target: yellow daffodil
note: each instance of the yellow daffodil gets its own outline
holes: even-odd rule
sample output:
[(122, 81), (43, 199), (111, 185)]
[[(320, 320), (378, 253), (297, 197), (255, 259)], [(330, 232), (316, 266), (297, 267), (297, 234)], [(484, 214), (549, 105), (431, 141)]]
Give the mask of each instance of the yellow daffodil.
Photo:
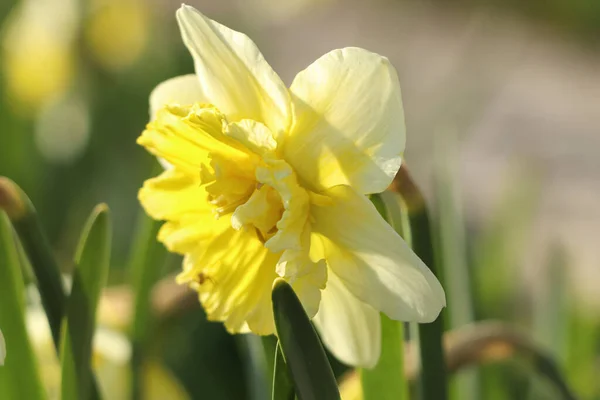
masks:
[(196, 290), (210, 320), (223, 321), (229, 332), (252, 332), (263, 335), (274, 333), (271, 297), (272, 282), (279, 275), (292, 285), (310, 317), (314, 317), (326, 346), (341, 360), (352, 365), (374, 366), (380, 354), (380, 310), (393, 319), (426, 322), (434, 320), (446, 302), (444, 292), (436, 278), (378, 213), (365, 195), (384, 191), (400, 167), (405, 140), (405, 131), (400, 89), (396, 72), (386, 58), (359, 48), (346, 48), (326, 54), (296, 76), (289, 90), (268, 64), (254, 43), (247, 37), (205, 17), (195, 9), (184, 5), (176, 12), (183, 39), (194, 60), (197, 74), (177, 77), (160, 84), (151, 95), (151, 121), (137, 142), (162, 160), (166, 170), (160, 176), (146, 181), (138, 196), (144, 208), (155, 219), (166, 220), (157, 237), (171, 251), (184, 254), (183, 271), (177, 279)]
[(6, 345), (4, 337), (1, 330), (0, 331), (0, 366), (4, 365), (4, 363), (6, 356)]

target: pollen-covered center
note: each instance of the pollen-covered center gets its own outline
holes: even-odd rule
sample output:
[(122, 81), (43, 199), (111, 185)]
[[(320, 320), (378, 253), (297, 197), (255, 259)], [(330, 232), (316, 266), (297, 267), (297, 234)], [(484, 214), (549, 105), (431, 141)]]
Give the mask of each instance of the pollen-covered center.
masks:
[(243, 120), (231, 123), (214, 106), (207, 104), (196, 104), (191, 106), (168, 106), (159, 112), (155, 121), (150, 124), (149, 129), (189, 140), (194, 145), (202, 148), (204, 154), (198, 164), (196, 173), (199, 178), (199, 185), (205, 189), (205, 197), (197, 200), (209, 203), (215, 218), (230, 218), (232, 227), (237, 230), (245, 229), (252, 231), (261, 242), (271, 251), (278, 252), (289, 249), (299, 250), (301, 246), (301, 237), (307, 221), (309, 212), (309, 195), (299, 184), (292, 168), (278, 156), (277, 145), (272, 133), (264, 124), (251, 120)]

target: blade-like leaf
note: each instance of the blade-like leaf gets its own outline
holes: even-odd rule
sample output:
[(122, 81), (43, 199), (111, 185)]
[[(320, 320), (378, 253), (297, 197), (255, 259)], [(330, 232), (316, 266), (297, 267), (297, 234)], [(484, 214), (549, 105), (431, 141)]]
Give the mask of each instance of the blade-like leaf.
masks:
[(7, 355), (4, 366), (0, 366), (0, 399), (28, 399), (35, 400), (44, 398), (44, 392), (40, 381), (35, 358), (29, 341), (24, 319), (25, 312), (24, 301), (24, 287), (12, 230), (8, 218), (4, 212), (0, 210), (0, 328), (4, 336), (7, 349)]
[(404, 378), (403, 339), (403, 328), (401, 322), (391, 320), (385, 314), (381, 314), (381, 324), (382, 336), (381, 353), (380, 358), (376, 366), (370, 370), (363, 369), (361, 372), (361, 378), (364, 400), (399, 400), (408, 399), (408, 385)]
[[(458, 164), (458, 140), (454, 131), (441, 130), (436, 136), (434, 150), (434, 192), (436, 200), (433, 205), (432, 212), (437, 217), (433, 220), (437, 242), (438, 258), (441, 269), (444, 273), (447, 302), (453, 306), (448, 307), (446, 324), (448, 329), (454, 329), (472, 323), (475, 319), (472, 281), (469, 269), (469, 261), (467, 256), (466, 235), (460, 197), (461, 189), (456, 168)], [(477, 399), (481, 397), (479, 381), (479, 371), (474, 368), (467, 371), (463, 371), (454, 378), (450, 390), (453, 398)]]
[(298, 396), (299, 400), (324, 400), (341, 399), (334, 375), (318, 336), (298, 298), (292, 288), (285, 280), (279, 278), (274, 281), (272, 296), (275, 323), (280, 345)]
[[(428, 209), (423, 195), (410, 176), (404, 164), (394, 179), (391, 188), (401, 196), (407, 208), (410, 228), (412, 247), (414, 251), (438, 278), (444, 287), (443, 275), (438, 269), (434, 255), (434, 242), (431, 229)], [(422, 371), (420, 383), (420, 391), (424, 400), (443, 400), (448, 399), (448, 379), (442, 341), (444, 326), (443, 319), (446, 312), (443, 309), (437, 319), (431, 323), (419, 325), (419, 334)]]
[(132, 360), (132, 387), (133, 399), (146, 398), (142, 392), (141, 378), (143, 361), (148, 333), (152, 331), (151, 301), (150, 296), (153, 287), (160, 276), (161, 269), (164, 265), (166, 253), (164, 248), (156, 239), (161, 223), (151, 219), (142, 211), (138, 217), (139, 223), (137, 229), (129, 265), (134, 291), (134, 311), (130, 333), (133, 349)]
[[(361, 380), (364, 400), (384, 400), (388, 399), (399, 400), (408, 399), (408, 386), (404, 377), (403, 330), (402, 322), (392, 320), (381, 313), (381, 331), (382, 337), (380, 358), (376, 366), (369, 370), (365, 369), (361, 371)], [(371, 195), (371, 200), (384, 219), (401, 235), (403, 234), (403, 222), (398, 195), (391, 193), (387, 193), (385, 198), (383, 195)]]
[(295, 394), (294, 388), (287, 365), (284, 358), (279, 342), (277, 344), (274, 361), (272, 396), (272, 400), (294, 400)]
[(58, 265), (53, 255), (52, 250), (39, 222), (35, 208), (25, 193), (13, 182), (7, 178), (0, 176), (0, 206), (5, 209), (17, 233), (35, 274), (42, 303), (47, 316), (56, 348), (60, 348), (61, 324), (66, 302), (65, 292)]
[(99, 205), (93, 211), (82, 234), (75, 259), (77, 267), (73, 276), (73, 286), (68, 301), (66, 318), (63, 330), (63, 341), (61, 354), (62, 370), (62, 400), (84, 400), (89, 398), (93, 379), (90, 362), (92, 349), (92, 341), (95, 328), (95, 314), (101, 291), (105, 284), (108, 272), (110, 252), (111, 227), (108, 209), (105, 205)]

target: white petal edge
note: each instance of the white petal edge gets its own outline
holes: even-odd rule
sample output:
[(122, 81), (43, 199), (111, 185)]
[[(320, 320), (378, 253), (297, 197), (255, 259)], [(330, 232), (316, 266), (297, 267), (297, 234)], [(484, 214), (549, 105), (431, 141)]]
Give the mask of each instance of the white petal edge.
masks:
[(152, 120), (155, 116), (157, 111), (168, 104), (189, 105), (200, 102), (206, 102), (206, 98), (203, 94), (197, 76), (193, 74), (188, 74), (169, 79), (157, 85), (150, 95), (150, 116)]
[(380, 355), (381, 347), (381, 325), (379, 312), (359, 300), (349, 291), (335, 274), (329, 271), (327, 285), (322, 292), (319, 310), (314, 319), (315, 324), (325, 345), (337, 359), (348, 365), (366, 368), (372, 368), (376, 365)]
[(252, 40), (245, 35), (230, 29), (206, 17), (193, 7), (182, 5), (177, 12), (177, 18), (184, 43), (194, 59), (195, 67), (202, 91), (210, 102), (218, 108), (233, 122), (246, 118), (261, 122), (268, 126), (276, 138), (289, 128), (291, 113), (291, 106), (289, 92), (278, 75), (274, 72)]
[(395, 320), (425, 323), (435, 320), (446, 303), (444, 290), (438, 280), (429, 269), (380, 215), (368, 199), (346, 186), (339, 186), (327, 191), (335, 203), (330, 206), (312, 206), (312, 215), (315, 220), (312, 228), (323, 240), (326, 260), (330, 268), (356, 297)]
[(327, 53), (297, 75), (290, 88), (293, 103), (294, 123), (284, 142), (284, 156), (293, 166), (307, 184), (317, 191), (343, 184), (351, 186), (363, 194), (378, 193), (386, 189), (400, 167), (402, 154), (405, 146), (405, 123), (399, 81), (395, 70), (387, 58), (360, 48), (344, 48)]

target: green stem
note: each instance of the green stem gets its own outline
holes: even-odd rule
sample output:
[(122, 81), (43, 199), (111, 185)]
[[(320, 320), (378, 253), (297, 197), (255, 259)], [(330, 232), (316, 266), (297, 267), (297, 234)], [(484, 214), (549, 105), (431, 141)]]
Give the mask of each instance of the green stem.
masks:
[[(419, 333), (422, 374), (420, 381), (421, 394), (425, 400), (448, 400), (448, 381), (442, 341), (444, 326), (443, 320), (445, 312), (443, 309), (439, 317), (432, 323), (419, 325)], [(426, 204), (421, 192), (410, 177), (405, 166), (402, 166), (393, 183), (391, 189), (401, 195), (407, 207), (412, 241), (413, 250), (430, 269), (439, 280), (443, 283), (435, 261), (434, 250), (434, 243), (431, 230), (429, 216)]]

